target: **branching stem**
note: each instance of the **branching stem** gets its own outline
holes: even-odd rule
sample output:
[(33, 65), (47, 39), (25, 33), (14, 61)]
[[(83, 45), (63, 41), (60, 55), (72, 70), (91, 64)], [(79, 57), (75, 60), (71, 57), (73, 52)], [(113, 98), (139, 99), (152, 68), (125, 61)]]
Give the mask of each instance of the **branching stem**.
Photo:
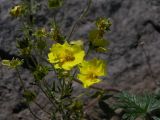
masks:
[(77, 25), (79, 21), (81, 21), (82, 18), (86, 16), (86, 14), (87, 14), (92, 2), (92, 0), (88, 0), (87, 8), (85, 8), (79, 18), (76, 20), (71, 29), (71, 32), (70, 32), (67, 40), (69, 41)]

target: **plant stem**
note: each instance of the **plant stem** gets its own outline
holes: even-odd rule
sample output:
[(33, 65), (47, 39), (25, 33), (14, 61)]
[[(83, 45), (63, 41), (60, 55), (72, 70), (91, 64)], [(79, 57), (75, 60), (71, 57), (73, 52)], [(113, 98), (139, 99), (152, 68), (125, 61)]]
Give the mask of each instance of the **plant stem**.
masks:
[(28, 103), (28, 108), (31, 114), (38, 120), (43, 120), (41, 119), (36, 115), (35, 115), (31, 109), (30, 105)]
[(71, 31), (68, 38), (66, 39), (69, 41), (78, 23), (87, 13), (91, 5), (92, 1), (93, 0), (88, 0), (88, 3), (87, 8), (84, 9), (83, 12), (77, 20), (76, 20), (71, 29)]
[[(105, 91), (110, 92), (108, 91), (113, 92), (117, 92), (118, 93), (123, 91), (120, 90), (115, 88), (111, 88), (107, 87), (109, 88), (103, 88), (105, 89), (95, 86), (90, 86), (90, 88), (97, 90), (107, 92)], [(74, 81), (80, 84), (82, 84), (79, 80), (75, 79), (74, 80)]]
[(39, 108), (50, 116), (51, 116), (51, 113), (47, 112), (49, 111), (44, 110), (44, 107), (43, 107), (35, 101), (34, 102)]
[(93, 99), (85, 108), (84, 113), (87, 114), (87, 110), (88, 110), (93, 106), (94, 106), (96, 102), (100, 99), (101, 96), (100, 95), (96, 97), (98, 98)]
[[(22, 87), (23, 89), (24, 90), (25, 90), (25, 86), (20, 74), (18, 68), (16, 66), (16, 69), (18, 76), (19, 79)], [(33, 101), (38, 107), (46, 113), (50, 115), (51, 117), (51, 114), (43, 109), (36, 101)], [(32, 112), (30, 107), (28, 103), (28, 107), (31, 113), (33, 114), (33, 112)], [(34, 114), (33, 116), (38, 119), (38, 117)], [(40, 118), (39, 120), (41, 120)]]
[(18, 68), (16, 66), (15, 70), (16, 69), (17, 74), (20, 81), (20, 83), (23, 89), (25, 90), (25, 86), (20, 74)]
[(42, 87), (41, 85), (37, 85), (45, 95), (48, 99), (53, 105), (55, 107), (56, 107), (57, 110), (58, 108), (56, 105), (51, 99), (48, 94), (47, 92), (46, 94), (46, 92)]

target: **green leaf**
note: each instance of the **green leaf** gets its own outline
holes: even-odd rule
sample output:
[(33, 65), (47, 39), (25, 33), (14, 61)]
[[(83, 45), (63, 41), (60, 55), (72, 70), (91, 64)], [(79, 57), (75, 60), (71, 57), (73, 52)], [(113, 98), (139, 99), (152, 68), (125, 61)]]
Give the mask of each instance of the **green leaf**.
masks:
[(83, 108), (83, 103), (80, 101), (73, 101), (71, 105), (67, 107), (69, 108), (67, 109), (74, 110), (79, 110)]
[(46, 48), (47, 44), (45, 40), (43, 39), (39, 39), (41, 40), (37, 40), (37, 48), (41, 51), (42, 51)]
[(105, 39), (101, 36), (101, 34), (99, 30), (96, 29), (89, 32), (89, 37), (90, 43), (92, 47), (93, 48), (98, 52), (106, 52), (109, 45), (109, 41)]
[(23, 64), (23, 60), (20, 60), (16, 58), (16, 59), (13, 58), (10, 63), (11, 67), (15, 67), (14, 68)]
[(23, 94), (23, 97), (27, 99), (25, 100), (29, 103), (35, 100), (36, 96), (36, 95), (33, 91), (27, 90), (25, 90)]
[(103, 36), (100, 36), (99, 31), (96, 29), (94, 29), (89, 32), (89, 36), (88, 36), (90, 41), (94, 41), (93, 40), (101, 38)]
[(17, 46), (19, 49), (23, 49), (29, 47), (30, 45), (31, 44), (29, 39), (28, 38), (24, 38), (21, 40), (17, 40)]
[(49, 70), (50, 69), (46, 66), (39, 65), (35, 68), (37, 69), (33, 72), (34, 77), (36, 81), (37, 82), (41, 80), (48, 74)]
[(63, 3), (63, 0), (48, 0), (48, 5), (50, 8), (54, 8), (61, 7)]
[(47, 36), (47, 32), (45, 28), (40, 28), (38, 29), (37, 29), (35, 33), (33, 35), (36, 37), (43, 38), (41, 37), (46, 37)]
[(51, 32), (50, 30), (49, 36), (51, 39), (52, 40), (57, 42), (61, 44), (63, 44), (65, 41), (65, 36), (62, 35), (60, 29), (60, 27), (56, 24), (58, 23), (53, 22), (52, 25)]
[(160, 109), (160, 101), (156, 99), (157, 98), (153, 95), (148, 94), (140, 95), (142, 96), (130, 94), (126, 92), (124, 92), (122, 93), (117, 96), (117, 100), (119, 101), (117, 105), (117, 108), (121, 108), (125, 110), (125, 114), (123, 115), (124, 119), (130, 120), (130, 119), (132, 120), (133, 118), (133, 120), (138, 117), (144, 118), (148, 115), (146, 114), (153, 114), (151, 113), (159, 109)]
[(105, 47), (109, 45), (109, 41), (106, 40), (102, 38), (98, 38), (100, 39), (95, 39), (92, 41), (92, 45), (93, 44), (98, 47)]

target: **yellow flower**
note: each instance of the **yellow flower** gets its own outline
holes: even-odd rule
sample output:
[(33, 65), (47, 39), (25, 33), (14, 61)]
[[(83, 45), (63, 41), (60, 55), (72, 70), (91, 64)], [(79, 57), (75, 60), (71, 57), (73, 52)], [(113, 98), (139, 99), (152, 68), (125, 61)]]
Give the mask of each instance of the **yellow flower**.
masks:
[(89, 61), (85, 61), (81, 64), (79, 68), (80, 70), (80, 74), (77, 75), (79, 76), (77, 76), (79, 80), (83, 83), (84, 88), (86, 88), (96, 83), (98, 83), (102, 80), (97, 77), (104, 76), (106, 75), (106, 66), (103, 60), (99, 60), (95, 58), (95, 59)]
[(66, 42), (64, 44), (60, 44), (58, 43), (53, 45), (51, 49), (49, 50), (52, 51), (48, 54), (48, 58), (50, 59), (48, 59), (50, 63), (53, 63), (55, 68), (58, 68), (66, 70), (71, 70), (73, 67), (82, 62), (85, 55), (85, 53), (81, 46), (76, 44), (72, 45), (71, 45)]

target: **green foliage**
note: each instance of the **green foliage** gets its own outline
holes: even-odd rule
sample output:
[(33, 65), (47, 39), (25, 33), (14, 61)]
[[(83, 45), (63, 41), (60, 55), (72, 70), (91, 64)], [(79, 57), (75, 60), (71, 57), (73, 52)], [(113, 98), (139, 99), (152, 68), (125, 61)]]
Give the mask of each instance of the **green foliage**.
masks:
[(108, 19), (104, 18), (99, 18), (96, 22), (97, 29), (94, 29), (89, 32), (89, 36), (88, 37), (90, 41), (91, 48), (92, 48), (96, 51), (101, 53), (105, 53), (108, 49), (109, 43), (110, 42), (103, 37), (105, 33), (105, 32), (110, 30), (111, 23)]
[(49, 68), (46, 66), (39, 65), (35, 67), (37, 68), (36, 69), (33, 73), (36, 83), (37, 82), (41, 81), (48, 73), (49, 72)]
[(47, 36), (47, 32), (45, 28), (39, 28), (41, 29), (37, 29), (33, 35), (39, 38), (42, 38)]
[(154, 120), (160, 120), (160, 118), (154, 116), (153, 119)]
[(59, 26), (58, 27), (57, 23), (53, 22), (51, 24), (51, 29), (49, 33), (49, 38), (54, 41), (62, 44), (63, 43), (65, 42), (65, 37), (61, 34)]
[(23, 64), (23, 60), (19, 60), (17, 57), (16, 59), (14, 58), (11, 60), (2, 60), (2, 65), (3, 65), (7, 66), (11, 68), (15, 68), (22, 65)]
[(17, 42), (17, 46), (19, 49), (23, 49), (29, 47), (30, 45), (31, 44), (29, 39), (27, 38), (23, 38), (22, 40), (18, 40)]
[(19, 52), (21, 56), (22, 55), (26, 56), (30, 54), (31, 52), (31, 46), (32, 48), (31, 43), (29, 39), (30, 38), (25, 37), (21, 40), (18, 40), (17, 43), (17, 48), (19, 48)]
[(98, 30), (103, 31), (110, 31), (110, 28), (112, 24), (110, 20), (106, 18), (100, 18), (96, 21), (96, 25), (98, 29)]
[(35, 93), (32, 91), (28, 90), (24, 90), (23, 96), (26, 100), (27, 103), (33, 102), (36, 98), (36, 93)]
[(62, 6), (63, 2), (63, 0), (48, 0), (48, 6), (51, 8), (56, 8)]
[(121, 93), (117, 96), (118, 103), (117, 106), (117, 108), (121, 108), (124, 109), (125, 114), (124, 112), (123, 119), (126, 120), (135, 120), (137, 118), (148, 119), (153, 117), (155, 118), (154, 114), (156, 114), (153, 112), (157, 111), (155, 112), (160, 112), (160, 101), (156, 99), (157, 98), (153, 95), (147, 94), (142, 95), (142, 96), (130, 94), (126, 92), (123, 92)]
[(40, 49), (38, 50), (42, 53), (45, 49), (47, 46), (46, 40), (42, 39), (38, 40), (37, 41), (37, 45), (36, 43), (37, 49)]

